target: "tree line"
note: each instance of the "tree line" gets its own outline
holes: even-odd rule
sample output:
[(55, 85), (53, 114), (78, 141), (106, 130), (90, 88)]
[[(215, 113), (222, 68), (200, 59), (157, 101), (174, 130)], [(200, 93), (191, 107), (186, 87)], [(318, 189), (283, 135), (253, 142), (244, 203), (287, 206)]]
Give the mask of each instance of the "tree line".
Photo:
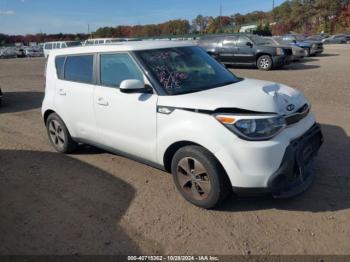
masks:
[(181, 19), (177, 19), (158, 24), (136, 25), (132, 26), (128, 25), (121, 25), (114, 27), (102, 27), (98, 29), (90, 35), (84, 34), (41, 34), (21, 36), (22, 35), (8, 35), (0, 34), (0, 44), (5, 44), (19, 42), (36, 42), (66, 40), (84, 40), (90, 37), (126, 37), (130, 38), (135, 37), (162, 37), (181, 36), (189, 34), (202, 34), (229, 33), (238, 32), (241, 26), (248, 24), (258, 24), (258, 31), (265, 32), (269, 32), (275, 35), (280, 35), (291, 32), (306, 34), (322, 33), (321, 32), (332, 34), (340, 32), (350, 32), (350, 0), (288, 0), (268, 12), (257, 11), (244, 14), (237, 13), (230, 16), (220, 16), (216, 17), (199, 15), (191, 21)]

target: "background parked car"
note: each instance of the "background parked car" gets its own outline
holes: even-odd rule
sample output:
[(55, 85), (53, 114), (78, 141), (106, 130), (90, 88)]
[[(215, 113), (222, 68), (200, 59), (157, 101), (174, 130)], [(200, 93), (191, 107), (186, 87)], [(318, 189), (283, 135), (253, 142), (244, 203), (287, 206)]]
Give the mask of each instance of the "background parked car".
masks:
[(26, 57), (43, 57), (44, 55), (43, 50), (41, 48), (37, 47), (28, 47), (26, 48), (25, 49), (25, 53)]
[(81, 46), (82, 44), (81, 42), (77, 41), (61, 41), (57, 42), (48, 42), (43, 45), (44, 54), (45, 58), (47, 58), (51, 50), (56, 49), (71, 47), (77, 46)]
[(343, 44), (350, 43), (350, 35), (342, 34), (337, 34), (339, 35), (334, 35), (327, 38), (323, 39), (323, 43), (326, 44)]
[(223, 64), (246, 65), (254, 65), (263, 70), (268, 70), (279, 67), (289, 63), (292, 59), (292, 49), (278, 46), (266, 45), (264, 38), (255, 35), (243, 34), (232, 34), (228, 35), (221, 35), (207, 36), (203, 37), (198, 41), (198, 45), (207, 51), (211, 55)]
[(289, 35), (285, 35), (280, 38), (284, 43), (285, 43), (303, 48), (307, 57), (323, 53), (324, 49), (323, 47), (323, 43), (319, 41), (307, 40), (304, 36), (300, 35), (290, 34)]
[(323, 40), (324, 39), (330, 36), (328, 35), (322, 34), (324, 35), (311, 35), (305, 38), (305, 41), (313, 41), (322, 42)]
[(10, 47), (4, 47), (0, 49), (0, 58), (15, 58), (17, 57), (16, 50), (14, 48)]
[(25, 52), (25, 51), (24, 47), (16, 47), (15, 50), (16, 54), (18, 58), (22, 58), (26, 57)]
[(287, 45), (282, 41), (279, 39), (271, 37), (265, 37), (266, 42), (270, 44), (271, 45), (277, 45), (282, 47), (286, 47), (292, 48), (293, 53), (293, 57), (292, 59), (293, 61), (297, 61), (305, 57), (305, 53), (304, 49), (295, 45)]

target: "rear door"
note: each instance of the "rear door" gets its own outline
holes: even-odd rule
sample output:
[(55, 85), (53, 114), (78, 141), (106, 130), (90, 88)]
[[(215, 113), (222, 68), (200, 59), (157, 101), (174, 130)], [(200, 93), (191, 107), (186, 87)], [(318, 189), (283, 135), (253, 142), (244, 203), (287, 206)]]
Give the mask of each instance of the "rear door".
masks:
[(235, 61), (238, 63), (248, 64), (255, 63), (255, 48), (252, 46), (248, 45), (248, 43), (252, 43), (252, 42), (248, 37), (244, 36), (240, 35), (242, 36), (239, 36), (237, 43), (236, 41), (236, 46)]
[(230, 37), (225, 37), (222, 41), (221, 39), (222, 44), (219, 56), (221, 62), (226, 63), (235, 63), (237, 62), (235, 59), (236, 54), (237, 50), (236, 43), (238, 39), (238, 36), (228, 36)]
[(56, 67), (58, 79), (56, 80), (55, 97), (55, 107), (57, 112), (66, 124), (73, 135), (77, 138), (91, 140), (96, 134), (96, 128), (94, 120), (93, 101), (93, 95), (95, 87), (94, 82), (95, 82), (93, 70), (94, 56), (93, 54), (86, 54), (82, 55), (75, 55), (56, 57)]

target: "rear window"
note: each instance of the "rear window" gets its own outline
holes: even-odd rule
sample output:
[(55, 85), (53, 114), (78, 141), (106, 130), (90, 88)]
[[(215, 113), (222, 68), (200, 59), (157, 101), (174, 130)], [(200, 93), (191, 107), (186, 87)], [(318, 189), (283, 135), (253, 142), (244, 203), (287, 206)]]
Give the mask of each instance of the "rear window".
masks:
[(66, 80), (78, 82), (88, 83), (92, 83), (93, 79), (93, 55), (80, 55), (78, 56), (67, 56), (66, 61), (64, 67), (64, 79)]

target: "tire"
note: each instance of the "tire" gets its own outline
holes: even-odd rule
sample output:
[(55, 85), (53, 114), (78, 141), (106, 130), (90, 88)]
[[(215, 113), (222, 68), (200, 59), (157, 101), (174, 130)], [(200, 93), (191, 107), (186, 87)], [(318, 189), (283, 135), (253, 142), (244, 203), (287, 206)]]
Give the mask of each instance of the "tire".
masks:
[(214, 156), (208, 151), (202, 147), (198, 146), (185, 146), (176, 152), (172, 160), (171, 170), (175, 184), (178, 190), (185, 199), (196, 206), (207, 209), (214, 208), (224, 201), (232, 189), (230, 182), (225, 172), (220, 164)]
[(305, 55), (306, 57), (310, 57), (311, 55), (310, 49), (308, 48), (307, 48), (303, 51), (305, 51)]
[(273, 63), (271, 57), (268, 55), (264, 55), (260, 56), (257, 60), (257, 65), (258, 69), (266, 71), (271, 70), (273, 66)]
[(53, 113), (48, 116), (48, 118), (46, 122), (46, 126), (49, 139), (55, 150), (61, 153), (69, 153), (73, 152), (76, 148), (77, 147), (77, 143), (72, 139), (70, 134), (66, 126), (63, 121), (56, 113)]

